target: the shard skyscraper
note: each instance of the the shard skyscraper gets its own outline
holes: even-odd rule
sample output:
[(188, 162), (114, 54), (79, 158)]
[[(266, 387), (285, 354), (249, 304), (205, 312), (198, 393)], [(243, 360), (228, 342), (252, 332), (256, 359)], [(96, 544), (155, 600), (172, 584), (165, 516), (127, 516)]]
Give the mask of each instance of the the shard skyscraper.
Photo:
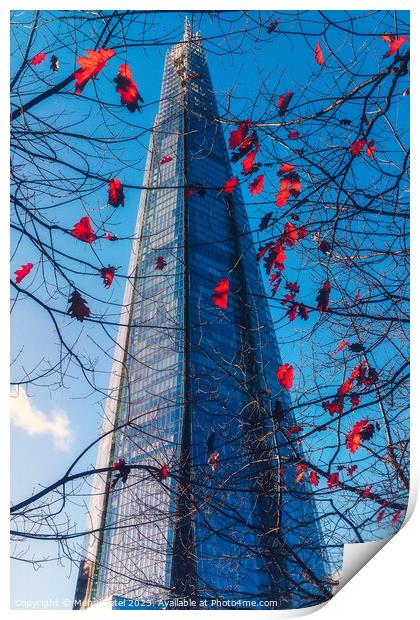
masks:
[[(76, 609), (114, 596), (137, 601), (189, 600), (191, 604), (222, 600), (227, 606), (242, 607), (273, 601), (271, 609), (316, 605), (330, 596), (317, 514), (305, 483), (295, 481), (299, 453), (292, 449), (281, 429), (281, 416), (287, 416), (287, 426), (294, 424), (288, 395), (280, 388), (276, 375), (280, 357), (257, 263), (243, 199), (238, 186), (231, 195), (220, 190), (233, 175), (215, 99), (210, 74), (199, 34), (193, 34), (187, 21), (183, 41), (172, 48), (166, 56), (159, 109), (152, 134), (133, 247), (120, 330), (97, 465), (105, 469), (121, 458), (132, 467), (126, 483), (112, 485), (112, 473), (96, 475), (89, 515), (90, 534), (77, 585)], [(214, 288), (225, 277), (229, 282), (228, 308), (222, 310), (211, 301)], [(168, 476), (155, 473), (167, 464)]]

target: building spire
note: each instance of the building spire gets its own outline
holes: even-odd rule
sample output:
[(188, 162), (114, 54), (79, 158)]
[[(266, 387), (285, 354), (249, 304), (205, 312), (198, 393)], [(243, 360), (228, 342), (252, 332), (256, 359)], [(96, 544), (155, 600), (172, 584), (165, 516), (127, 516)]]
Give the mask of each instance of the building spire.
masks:
[(191, 25), (188, 19), (188, 17), (185, 17), (185, 23), (184, 38), (184, 42), (187, 42), (191, 40), (192, 36), (192, 30)]

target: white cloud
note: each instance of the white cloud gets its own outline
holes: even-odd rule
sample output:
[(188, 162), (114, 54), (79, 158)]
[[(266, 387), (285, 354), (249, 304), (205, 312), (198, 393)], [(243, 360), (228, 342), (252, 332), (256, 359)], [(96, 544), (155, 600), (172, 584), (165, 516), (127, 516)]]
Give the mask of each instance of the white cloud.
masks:
[(57, 409), (52, 411), (51, 415), (47, 415), (31, 403), (27, 394), (24, 388), (20, 387), (11, 392), (11, 418), (13, 425), (21, 429), (29, 435), (48, 435), (52, 437), (56, 450), (61, 451), (65, 451), (69, 450), (72, 440), (72, 433), (70, 429), (70, 421), (66, 413), (62, 410)]

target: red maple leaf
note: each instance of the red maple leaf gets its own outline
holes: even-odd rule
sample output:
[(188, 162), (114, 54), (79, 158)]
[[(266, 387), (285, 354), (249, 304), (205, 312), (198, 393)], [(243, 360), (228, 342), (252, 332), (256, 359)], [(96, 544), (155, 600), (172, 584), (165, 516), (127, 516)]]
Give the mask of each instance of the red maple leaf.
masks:
[(357, 469), (357, 465), (353, 465), (347, 468), (347, 473), (350, 477)]
[(110, 241), (116, 241), (118, 239), (117, 236), (110, 234), (112, 233), (107, 232), (105, 235), (105, 238)]
[(283, 116), (287, 110), (290, 102), (294, 94), (292, 91), (286, 91), (283, 95), (279, 96), (277, 107), (279, 116)]
[(167, 464), (164, 464), (160, 469), (159, 474), (159, 478), (160, 480), (164, 480), (168, 477), (169, 473), (169, 469)]
[(244, 121), (240, 123), (238, 129), (231, 131), (229, 138), (228, 145), (229, 150), (235, 149), (241, 145), (247, 136), (251, 125), (250, 120)]
[(348, 346), (349, 342), (348, 340), (344, 340), (339, 343), (336, 353), (337, 351), (337, 353), (341, 351), (346, 347)]
[(33, 267), (32, 263), (28, 262), (27, 264), (20, 266), (22, 267), (14, 272), (16, 276), (15, 282), (19, 284), (30, 272)]
[(75, 86), (75, 91), (77, 95), (80, 95), (89, 80), (97, 76), (99, 73), (105, 66), (109, 59), (115, 55), (115, 51), (111, 49), (106, 49), (102, 48), (97, 51), (93, 50), (87, 50), (88, 56), (77, 58), (77, 62), (81, 68), (72, 73), (76, 81)]
[(41, 52), (34, 55), (34, 56), (31, 61), (31, 65), (38, 65), (43, 62), (46, 57), (46, 53), (45, 52)]
[(296, 166), (286, 163), (284, 163), (279, 169), (278, 171), (278, 175), (281, 175), (292, 171), (295, 167)]
[(167, 263), (163, 256), (159, 256), (156, 258), (155, 269), (162, 270), (166, 267)]
[(403, 36), (399, 37), (393, 34), (389, 33), (381, 36), (381, 39), (389, 44), (389, 51), (383, 55), (383, 58), (389, 57), (396, 53), (405, 42), (408, 41), (408, 36)]
[(334, 472), (328, 477), (327, 484), (330, 489), (336, 486), (339, 486), (339, 476), (338, 472)]
[(363, 491), (362, 496), (364, 498), (368, 497), (371, 491), (371, 486), (369, 486)]
[(222, 309), (226, 309), (228, 304), (229, 282), (228, 278), (224, 278), (215, 286), (213, 296), (212, 294), (212, 299), (215, 305)]
[(361, 139), (354, 142), (353, 143), (350, 147), (350, 151), (353, 156), (358, 156), (360, 155), (362, 150), (366, 144), (366, 140), (365, 139)]
[(318, 64), (322, 66), (324, 65), (323, 55), (322, 50), (320, 44), (320, 42), (318, 41), (315, 47), (315, 59)]
[(279, 191), (276, 196), (276, 206), (280, 208), (286, 204), (290, 195), (290, 188), (291, 182), (287, 179), (281, 179), (280, 184)]
[(104, 267), (99, 270), (100, 274), (103, 279), (104, 285), (106, 288), (110, 288), (111, 285), (113, 281), (116, 269), (116, 268), (112, 266), (107, 266), (109, 267)]
[(86, 301), (83, 299), (78, 291), (73, 291), (68, 301), (70, 305), (67, 312), (72, 318), (75, 318), (79, 321), (83, 322), (84, 319), (90, 316), (90, 310), (86, 304)]
[(125, 459), (121, 458), (118, 461), (114, 462), (113, 466), (113, 470), (123, 470), (125, 467), (126, 463)]
[(219, 463), (219, 452), (214, 452), (209, 456), (208, 461), (208, 463), (213, 471), (215, 471)]
[(261, 193), (264, 187), (264, 175), (258, 175), (249, 185), (249, 189), (252, 196), (257, 195)]
[(254, 161), (257, 154), (260, 149), (260, 148), (259, 144), (256, 144), (255, 148), (250, 152), (248, 154), (244, 160), (242, 162), (242, 170), (244, 174), (250, 174), (254, 171), (255, 167)]
[(329, 308), (329, 300), (331, 288), (330, 284), (327, 280), (319, 291), (317, 297), (317, 307), (320, 313), (327, 312)]
[(356, 452), (360, 446), (362, 440), (368, 440), (372, 437), (374, 432), (374, 428), (372, 424), (368, 423), (368, 420), (364, 419), (365, 420), (361, 420), (354, 425), (352, 429), (346, 436), (346, 447), (352, 454)]
[(287, 137), (290, 139), (297, 139), (299, 137), (299, 133), (296, 129), (295, 131), (289, 132)]
[(392, 524), (396, 526), (401, 515), (401, 510), (398, 510), (394, 516), (392, 520)]
[(293, 224), (287, 221), (284, 225), (284, 230), (282, 236), (283, 241), (287, 246), (292, 247), (300, 240), (306, 237), (308, 233), (306, 229), (302, 225), (301, 227), (297, 227)]
[(201, 74), (195, 70), (188, 75), (186, 79), (191, 81), (196, 80), (200, 78), (201, 78)]
[(299, 432), (303, 430), (303, 427), (301, 426), (297, 426), (297, 425), (289, 428), (286, 433), (286, 436), (290, 436), (291, 435)]
[(336, 415), (342, 415), (344, 406), (344, 399), (343, 397), (334, 399), (332, 402), (328, 401), (322, 403), (323, 408), (330, 413), (331, 416)]
[(222, 191), (225, 193), (232, 193), (238, 184), (239, 182), (237, 178), (231, 178), (226, 181)]
[(289, 390), (291, 389), (293, 383), (294, 371), (294, 367), (289, 364), (285, 363), (279, 367), (276, 373), (276, 376), (280, 384), (284, 389)]
[(296, 478), (296, 483), (299, 483), (300, 481), (304, 476), (308, 467), (308, 465), (304, 463), (302, 463), (298, 465), (297, 464), (296, 469), (299, 473)]
[(124, 202), (125, 194), (124, 196), (123, 186), (120, 181), (116, 177), (109, 182), (108, 189), (108, 204), (112, 205), (113, 207), (124, 206)]
[(167, 155), (163, 157), (160, 162), (161, 165), (168, 163), (171, 161), (173, 161), (173, 158), (171, 156)]
[(79, 240), (90, 244), (97, 238), (92, 229), (89, 216), (85, 216), (80, 219), (80, 221), (75, 224), (71, 232), (72, 235)]
[(144, 101), (137, 89), (136, 83), (132, 78), (132, 73), (128, 64), (122, 64), (119, 68), (117, 77), (113, 80), (116, 84), (116, 92), (121, 96), (121, 104), (126, 105), (129, 111), (133, 113), (137, 110), (140, 112), (139, 101), (143, 103)]
[(318, 486), (319, 484), (319, 479), (318, 475), (315, 471), (311, 471), (309, 478), (309, 482), (314, 486)]
[(373, 158), (374, 154), (376, 151), (377, 150), (375, 145), (373, 141), (369, 141), (367, 144), (366, 149), (366, 154), (369, 158)]
[(304, 303), (299, 303), (298, 313), (300, 318), (304, 320), (308, 320), (309, 316), (309, 313), (307, 308)]

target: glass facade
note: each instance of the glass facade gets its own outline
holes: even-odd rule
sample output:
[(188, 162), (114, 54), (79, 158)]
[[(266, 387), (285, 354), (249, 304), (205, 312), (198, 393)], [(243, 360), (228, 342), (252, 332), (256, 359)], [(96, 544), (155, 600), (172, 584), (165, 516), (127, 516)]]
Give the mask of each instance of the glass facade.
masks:
[[(280, 357), (257, 263), (245, 208), (239, 187), (230, 195), (220, 191), (232, 172), (221, 125), (215, 121), (217, 106), (207, 63), (199, 35), (193, 35), (187, 23), (184, 40), (166, 55), (160, 106), (152, 135), (136, 236), (127, 288), (125, 317), (129, 325), (119, 336), (119, 373), (114, 372), (112, 406), (104, 428), (114, 428), (101, 448), (98, 464), (105, 466), (122, 457), (127, 463), (157, 466), (167, 464), (172, 475), (162, 481), (145, 470), (133, 469), (126, 484), (110, 489), (110, 479), (98, 479), (91, 518), (100, 533), (91, 535), (83, 573), (85, 596), (90, 600), (101, 600), (116, 596), (131, 599), (167, 599), (179, 596), (200, 600), (275, 600), (280, 608), (309, 606), (324, 600), (328, 588), (321, 583), (327, 573), (316, 511), (304, 482), (298, 488), (291, 473), (280, 473), (291, 453), (272, 412), (277, 399), (285, 410), (290, 408), (289, 396), (280, 389), (276, 377)], [(210, 297), (221, 278), (229, 278), (229, 302), (226, 311), (215, 306)], [(159, 256), (166, 263), (162, 271), (155, 266)], [(213, 469), (208, 460), (216, 452), (218, 461)]]

